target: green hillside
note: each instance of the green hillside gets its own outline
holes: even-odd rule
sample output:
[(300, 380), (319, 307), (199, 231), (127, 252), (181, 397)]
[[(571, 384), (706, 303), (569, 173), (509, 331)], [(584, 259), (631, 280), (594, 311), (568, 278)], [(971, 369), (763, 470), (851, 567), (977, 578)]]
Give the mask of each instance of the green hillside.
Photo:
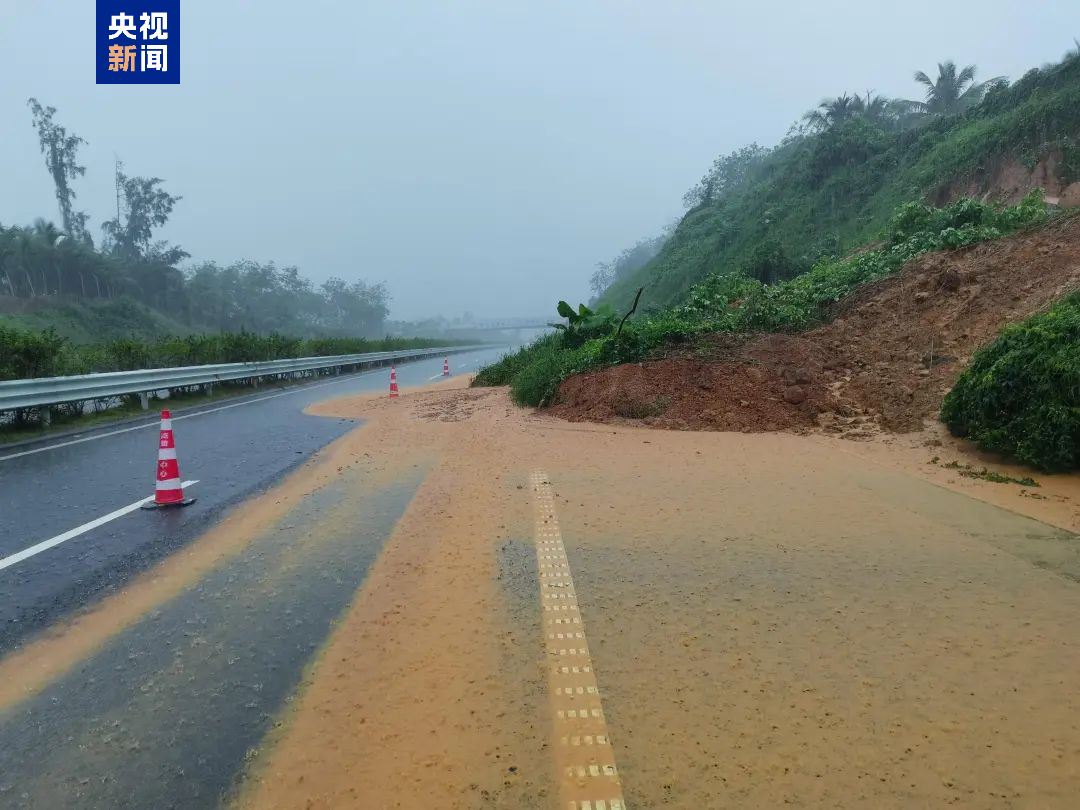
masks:
[(192, 327), (128, 297), (113, 299), (81, 299), (74, 297), (56, 297), (23, 299), (0, 295), (0, 326), (37, 332), (53, 328), (59, 336), (77, 344), (92, 344), (127, 338), (150, 340), (170, 335), (183, 336), (194, 333)]
[(768, 284), (801, 274), (825, 257), (844, 255), (879, 236), (893, 211), (902, 203), (922, 199), (939, 204), (959, 196), (953, 189), (987, 186), (995, 169), (1012, 159), (1030, 168), (1049, 156), (1056, 162), (1057, 179), (1062, 185), (1080, 179), (1080, 56), (1074, 53), (1057, 65), (1033, 70), (1011, 85), (1000, 83), (986, 88), (985, 99), (953, 114), (912, 116), (910, 103), (844, 96), (822, 105), (812, 126), (800, 128), (771, 150), (752, 145), (718, 160), (699, 186), (688, 195), (693, 205), (654, 260), (614, 282), (598, 300), (623, 310), (639, 287), (645, 287), (642, 303), (647, 312), (684, 302), (691, 286), (712, 273), (742, 272)]

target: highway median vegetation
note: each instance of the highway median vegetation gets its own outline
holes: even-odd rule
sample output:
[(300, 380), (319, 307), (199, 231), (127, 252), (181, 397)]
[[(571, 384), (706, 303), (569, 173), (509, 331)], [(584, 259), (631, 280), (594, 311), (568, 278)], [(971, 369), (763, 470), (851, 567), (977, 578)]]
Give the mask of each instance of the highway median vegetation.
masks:
[[(248, 332), (192, 335), (145, 340), (126, 338), (88, 345), (75, 344), (50, 329), (35, 331), (0, 326), (0, 381), (118, 371), (264, 361), (431, 348), (459, 345), (449, 341), (418, 338), (296, 338), (278, 334), (260, 335)], [(0, 412), (0, 442), (34, 437), (45, 427), (122, 418), (143, 413), (138, 394)], [(169, 400), (191, 405), (251, 391), (249, 379), (220, 382), (211, 387), (199, 385), (170, 389)], [(265, 377), (265, 385), (291, 385), (295, 374)], [(303, 379), (333, 372), (329, 369), (302, 373)]]
[(389, 338), (377, 339), (337, 337), (299, 338), (273, 333), (263, 335), (247, 332), (190, 335), (147, 340), (123, 338), (97, 344), (77, 345), (49, 329), (37, 332), (0, 326), (0, 380), (6, 380), (209, 364), (250, 362), (461, 345), (451, 341), (419, 338)]

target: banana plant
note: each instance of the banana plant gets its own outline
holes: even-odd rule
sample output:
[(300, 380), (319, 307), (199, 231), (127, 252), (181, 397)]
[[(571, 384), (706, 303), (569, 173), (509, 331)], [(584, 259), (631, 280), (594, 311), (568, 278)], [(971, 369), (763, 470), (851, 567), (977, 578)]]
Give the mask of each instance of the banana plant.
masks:
[(608, 305), (602, 305), (595, 311), (584, 304), (579, 304), (577, 311), (565, 301), (559, 301), (557, 309), (560, 316), (565, 319), (567, 323), (551, 323), (550, 326), (564, 333), (565, 345), (572, 347), (578, 345), (588, 339), (609, 332), (613, 329), (615, 317), (614, 310)]
[(577, 312), (564, 300), (560, 300), (557, 305), (557, 309), (559, 316), (567, 320), (567, 324), (557, 323), (548, 324), (558, 330), (570, 331), (579, 325), (583, 325), (586, 320), (595, 314), (591, 309), (584, 304), (579, 304)]

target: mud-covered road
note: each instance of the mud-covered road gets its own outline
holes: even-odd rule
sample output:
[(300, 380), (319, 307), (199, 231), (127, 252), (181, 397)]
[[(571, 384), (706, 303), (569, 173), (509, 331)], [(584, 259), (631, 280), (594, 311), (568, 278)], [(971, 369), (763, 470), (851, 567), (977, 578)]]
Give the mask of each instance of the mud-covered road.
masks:
[(461, 380), (398, 399), (352, 397), (313, 405), (309, 418), (341, 426), (338, 437), (267, 490), (223, 512), (219, 521), (0, 659), (0, 807), (177, 808), (655, 808), (866, 807), (1071, 808), (1080, 792), (1080, 624), (1080, 551), (1075, 480), (1058, 479), (1041, 500), (1015, 500), (1030, 516), (1020, 515), (999, 484), (946, 480), (940, 467), (896, 450), (806, 436), (672, 432), (566, 423), (515, 409), (501, 390), (460, 390)]

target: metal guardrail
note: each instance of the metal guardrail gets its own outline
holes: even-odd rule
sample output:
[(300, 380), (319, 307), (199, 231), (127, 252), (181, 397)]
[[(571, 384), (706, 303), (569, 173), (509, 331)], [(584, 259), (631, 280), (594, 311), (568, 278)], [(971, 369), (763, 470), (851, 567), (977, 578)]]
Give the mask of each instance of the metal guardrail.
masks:
[(205, 365), (17, 380), (0, 382), (0, 411), (5, 411), (112, 397), (223, 382), (350, 366), (359, 367), (385, 365), (392, 361), (401, 362), (486, 348), (491, 346), (447, 347), (254, 362)]

